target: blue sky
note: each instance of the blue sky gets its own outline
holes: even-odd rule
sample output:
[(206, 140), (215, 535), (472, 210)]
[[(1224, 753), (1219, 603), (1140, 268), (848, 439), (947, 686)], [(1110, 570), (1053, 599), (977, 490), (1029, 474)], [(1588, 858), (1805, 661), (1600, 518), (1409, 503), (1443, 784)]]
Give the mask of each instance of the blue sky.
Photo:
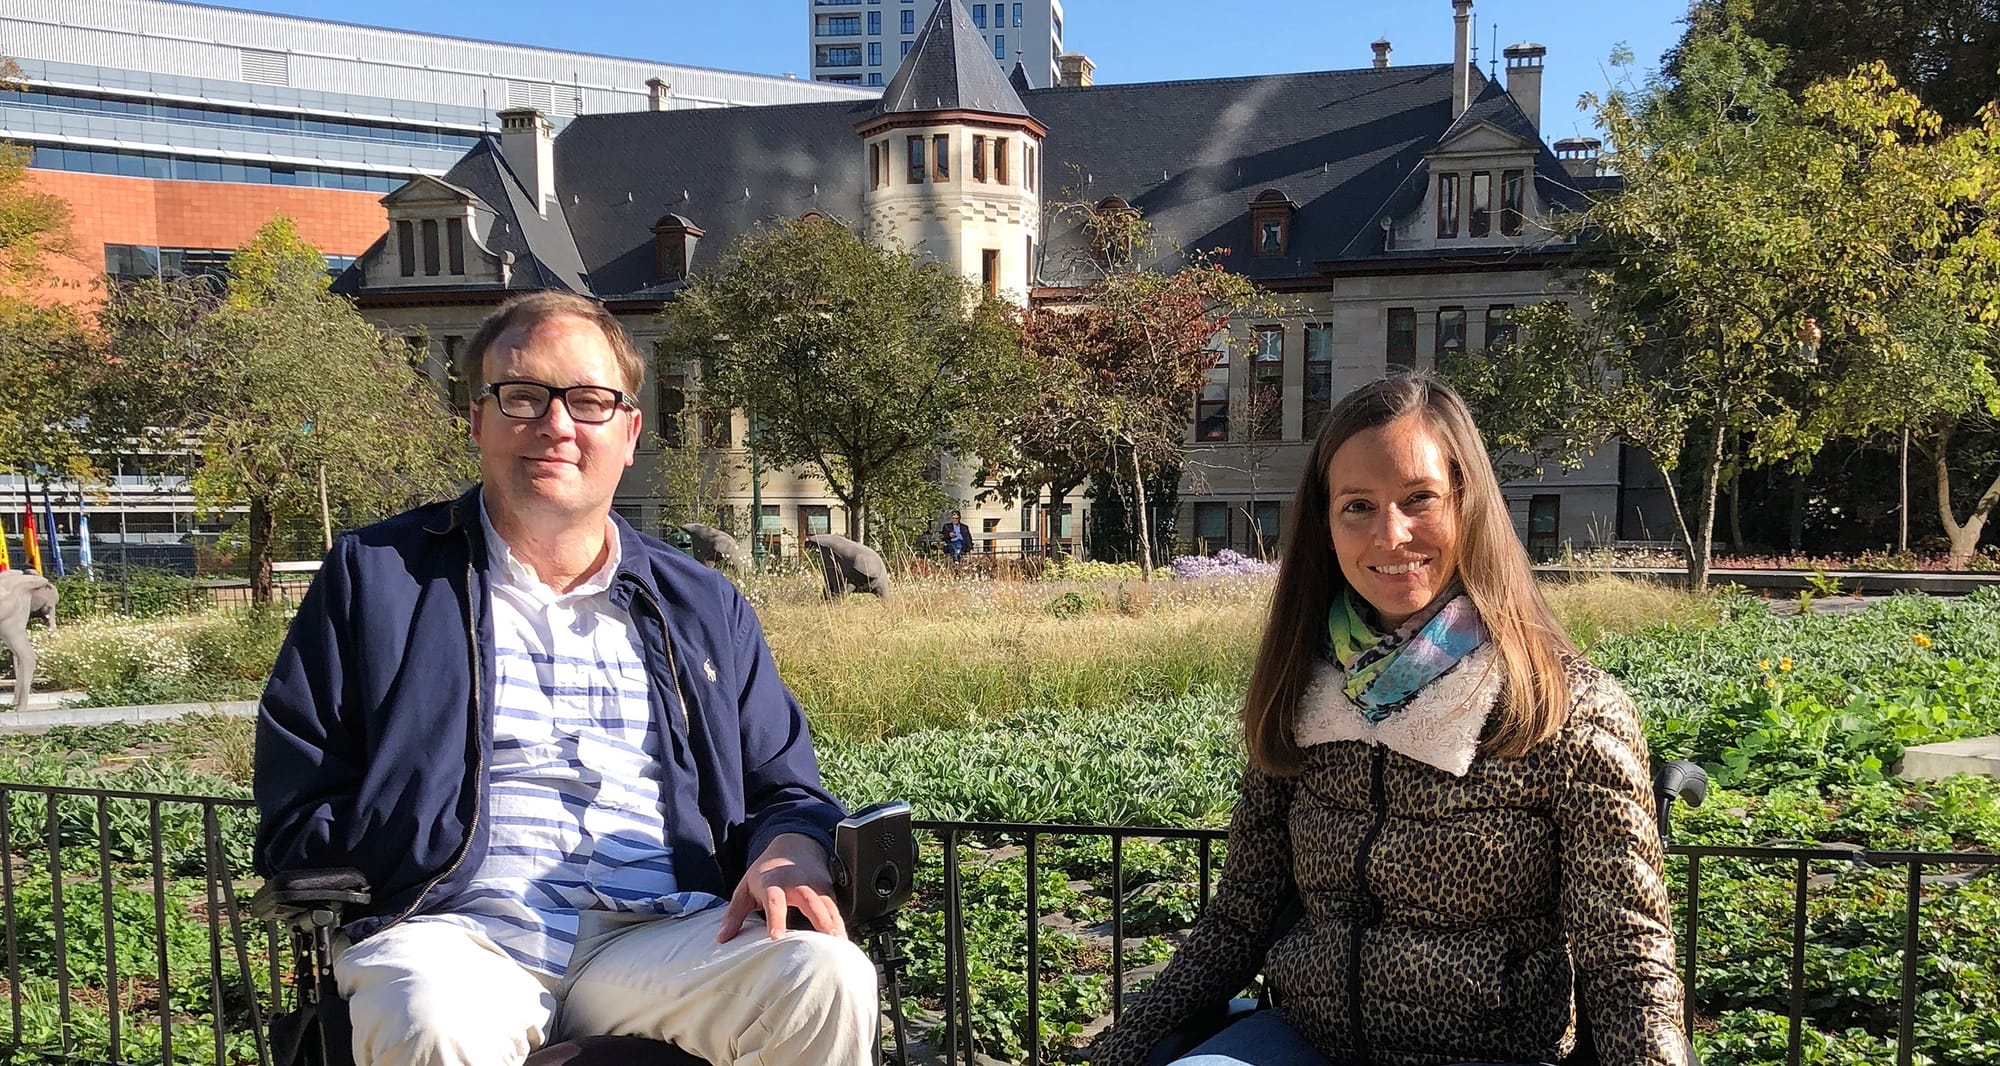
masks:
[[(1452, 12), (1449, 0), (1234, 0), (1066, 0), (1065, 44), (1092, 57), (1101, 82), (1130, 82), (1359, 67), (1371, 62), (1370, 41), (1386, 36), (1395, 45), (1393, 63), (1449, 62), (1452, 55)], [(771, 74), (808, 69), (807, 15), (804, 0), (573, 0), (563, 3), (506, 0), (207, 0), (227, 6), (396, 28)], [(1592, 123), (1573, 106), (1581, 93), (1603, 90), (1612, 74), (1605, 62), (1616, 45), (1628, 45), (1642, 67), (1651, 68), (1679, 36), (1687, 0), (1478, 0), (1474, 9), (1483, 68), (1491, 57), (1496, 25), (1500, 46), (1530, 40), (1548, 47), (1542, 127), (1550, 140), (1590, 131)]]

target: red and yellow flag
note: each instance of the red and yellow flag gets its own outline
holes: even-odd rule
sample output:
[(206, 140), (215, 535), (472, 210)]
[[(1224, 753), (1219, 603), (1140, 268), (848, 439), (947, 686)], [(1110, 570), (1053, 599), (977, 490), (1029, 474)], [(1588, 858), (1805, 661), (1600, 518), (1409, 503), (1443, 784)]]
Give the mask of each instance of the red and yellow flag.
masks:
[(23, 535), (26, 565), (37, 573), (42, 573), (43, 569), (42, 555), (39, 546), (39, 538), (34, 511), (31, 503), (24, 507)]
[(0, 525), (0, 573), (7, 572), (11, 566), (10, 552), (4, 527)]

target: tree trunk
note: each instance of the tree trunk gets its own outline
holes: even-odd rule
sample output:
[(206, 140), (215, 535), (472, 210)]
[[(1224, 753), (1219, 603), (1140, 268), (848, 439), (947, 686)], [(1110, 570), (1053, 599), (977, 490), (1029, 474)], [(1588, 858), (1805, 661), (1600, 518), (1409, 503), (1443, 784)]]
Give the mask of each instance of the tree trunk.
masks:
[(1909, 459), (1910, 431), (1907, 424), (1902, 428), (1899, 464), (1899, 504), (1898, 508), (1899, 522), (1898, 554), (1907, 554), (1909, 550)]
[(1670, 505), (1684, 551), (1688, 553), (1688, 563), (1692, 566), (1692, 538), (1686, 519), (1676, 481), (1675, 471), (1670, 471), (1661, 466), (1657, 458), (1649, 452), (1648, 456), (1655, 468), (1661, 474), (1663, 486), (1669, 497)]
[(1731, 544), (1732, 552), (1740, 555), (1745, 551), (1741, 522), (1741, 466), (1739, 448), (1732, 452), (1733, 467), (1730, 482), (1730, 501), (1729, 516)]
[(1150, 539), (1150, 527), (1147, 498), (1142, 465), (1138, 452), (1136, 448), (1131, 451), (1132, 467), (1134, 475), (1136, 528), (1138, 537), (1138, 556), (1140, 564), (1142, 581), (1149, 584), (1153, 578), (1153, 566)]
[(269, 605), (273, 599), (272, 547), (276, 520), (263, 496), (253, 495), (249, 502), (247, 543), (250, 587), (252, 603), (259, 606)]
[(843, 501), (846, 505), (846, 516), (845, 537), (858, 543), (864, 543), (865, 517), (865, 497), (861, 480), (856, 478), (851, 497)]
[[(1050, 522), (1055, 523), (1050, 531), (1050, 538), (1058, 540), (1062, 539), (1062, 529), (1063, 509), (1067, 495), (1066, 491), (1051, 483), (1047, 486), (1048, 494), (1048, 504), (1044, 512)], [(1080, 554), (1065, 544), (1063, 549), (1065, 553), (1077, 558), (1081, 558)]]
[(2000, 500), (2000, 475), (1996, 477), (1977, 501), (1964, 523), (1957, 522), (1951, 499), (1951, 487), (1948, 463), (1948, 449), (1952, 426), (1950, 421), (1940, 424), (1934, 458), (1936, 473), (1938, 512), (1949, 542), (1948, 566), (1963, 569), (1974, 554), (1988, 518)]
[(317, 469), (318, 490), (323, 532), (323, 551), (330, 552), (333, 545), (333, 537), (331, 529), (329, 500), (325, 472), (325, 463), (320, 463)]
[(1726, 428), (1722, 416), (1727, 407), (1726, 402), (1718, 403), (1698, 499), (1698, 535), (1690, 544), (1690, 586), (1698, 593), (1707, 591), (1713, 543), (1713, 534)]
[(1802, 550), (1806, 499), (1806, 478), (1804, 472), (1794, 472), (1791, 481), (1791, 504), (1788, 519), (1788, 549), (1793, 552)]

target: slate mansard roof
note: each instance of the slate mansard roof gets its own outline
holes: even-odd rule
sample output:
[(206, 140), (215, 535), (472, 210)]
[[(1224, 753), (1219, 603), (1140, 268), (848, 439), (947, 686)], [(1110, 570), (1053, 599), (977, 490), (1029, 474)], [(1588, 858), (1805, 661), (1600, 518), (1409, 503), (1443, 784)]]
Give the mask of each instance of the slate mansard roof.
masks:
[[(1592, 183), (1570, 177), (1505, 90), (1475, 72), (1473, 104), (1453, 120), (1450, 64), (1019, 91), (983, 51), (969, 66), (962, 43), (977, 33), (932, 35), (945, 21), (935, 17), (926, 28), (932, 49), (926, 62), (907, 62), (883, 99), (735, 108), (588, 115), (575, 118), (555, 141), (557, 205), (542, 219), (490, 136), (444, 179), (473, 193), (503, 218), (495, 243), (516, 255), (511, 288), (563, 287), (609, 300), (658, 300), (677, 286), (657, 279), (652, 225), (671, 212), (705, 230), (690, 269), (712, 268), (760, 222), (816, 210), (852, 221), (862, 212), (868, 163), (856, 128), (932, 93), (932, 101), (1011, 116), (1010, 99), (1048, 130), (1043, 150), (1042, 199), (1095, 203), (1116, 195), (1140, 210), (1170, 246), (1232, 249), (1225, 267), (1258, 280), (1318, 277), (1328, 263), (1402, 259), (1414, 253), (1385, 250), (1381, 219), (1406, 215), (1420, 206), (1428, 182), (1424, 154), (1472, 124), (1485, 123), (1537, 144), (1536, 186), (1546, 204), (1570, 207)], [(1273, 187), (1299, 205), (1283, 257), (1251, 256), (1251, 198)], [(1060, 261), (1080, 238), (1053, 220), (1043, 242), (1044, 264)], [(354, 292), (359, 269), (342, 280)]]

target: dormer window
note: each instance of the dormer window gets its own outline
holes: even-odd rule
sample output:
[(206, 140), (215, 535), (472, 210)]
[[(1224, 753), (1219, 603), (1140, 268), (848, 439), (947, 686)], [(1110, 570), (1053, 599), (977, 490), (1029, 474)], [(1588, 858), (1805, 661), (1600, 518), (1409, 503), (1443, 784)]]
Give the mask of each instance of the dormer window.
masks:
[(436, 218), (398, 220), (395, 224), (399, 273), (403, 277), (416, 277), (420, 267), (423, 276), (434, 277), (446, 274), (456, 277), (465, 276), (464, 220), (454, 217), (440, 220)]
[(1441, 239), (1458, 237), (1460, 230), (1460, 219), (1459, 174), (1452, 173), (1438, 175), (1436, 200), (1437, 218), (1437, 236)]
[(682, 216), (669, 214), (660, 218), (651, 229), (654, 236), (656, 273), (661, 283), (668, 283), (684, 280), (689, 275), (695, 248), (704, 232)]
[(1289, 242), (1290, 230), (1298, 205), (1280, 190), (1273, 188), (1259, 193), (1251, 203), (1253, 256), (1272, 257), (1289, 254)]
[(1259, 222), (1258, 227), (1257, 250), (1259, 255), (1278, 255), (1282, 253), (1284, 245), (1284, 224), (1278, 219), (1264, 219)]
[(1472, 238), (1488, 237), (1492, 230), (1492, 176), (1489, 172), (1481, 171), (1471, 174), (1468, 234)]
[(1095, 218), (1090, 225), (1096, 259), (1107, 267), (1117, 260), (1130, 258), (1133, 250), (1133, 225), (1140, 213), (1119, 196), (1110, 196), (1099, 202), (1094, 211)]

